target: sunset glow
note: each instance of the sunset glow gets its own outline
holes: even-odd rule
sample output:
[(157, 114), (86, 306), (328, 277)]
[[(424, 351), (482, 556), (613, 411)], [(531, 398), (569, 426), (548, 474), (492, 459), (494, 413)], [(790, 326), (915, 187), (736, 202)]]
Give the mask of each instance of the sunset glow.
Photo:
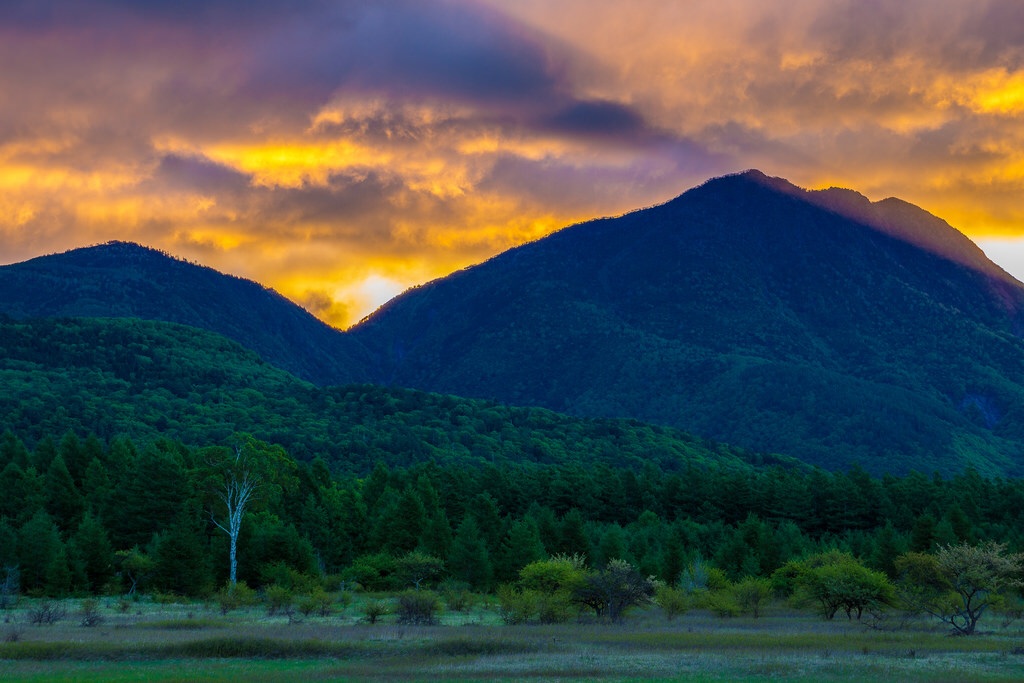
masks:
[(939, 215), (980, 243), (997, 263), (1024, 280), (1024, 23), (1024, 6), (1014, 0), (796, 0), (785, 7), (751, 0), (613, 2), (609, 0), (445, 0), (440, 2), (319, 0), (286, 3), (234, 0), (128, 3), (111, 0), (14, 0), (0, 12), (0, 161), (0, 262), (6, 263), (113, 239), (136, 241), (271, 286), (336, 326), (350, 326), (396, 293), (572, 223), (663, 202), (712, 176), (755, 167), (806, 187), (850, 186), (876, 200), (895, 195)]

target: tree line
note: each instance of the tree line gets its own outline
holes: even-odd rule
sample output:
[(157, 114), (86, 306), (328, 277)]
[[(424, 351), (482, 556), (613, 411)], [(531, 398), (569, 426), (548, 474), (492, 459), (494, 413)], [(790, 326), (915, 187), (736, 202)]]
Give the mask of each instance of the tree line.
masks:
[(695, 463), (681, 471), (665, 471), (652, 462), (641, 467), (538, 463), (478, 464), (470, 467), (424, 462), (400, 468), (380, 464), (360, 477), (321, 459), (297, 461), (280, 447), (240, 434), (221, 445), (195, 448), (166, 438), (140, 444), (126, 438), (102, 439), (70, 433), (41, 439), (30, 449), (10, 430), (0, 440), (0, 567), (18, 571), (21, 592), (36, 595), (98, 594), (145, 590), (195, 596), (208, 594), (229, 582), (231, 543), (218, 468), (242, 447), (258, 462), (274, 462), (237, 527), (236, 578), (254, 588), (293, 583), (304, 577), (329, 577), (374, 590), (396, 590), (411, 585), (408, 565), (417, 554), (440, 561), (440, 574), (482, 592), (518, 580), (525, 566), (554, 557), (583, 557), (597, 569), (619, 560), (672, 586), (697, 562), (714, 568), (730, 581), (771, 576), (788, 563), (829, 551), (847, 553), (868, 568), (894, 579), (900, 572), (895, 560), (907, 552), (929, 554), (944, 546), (999, 541), (1015, 552), (1022, 548), (1024, 481), (985, 478), (970, 470), (951, 478), (912, 473), (904, 477), (873, 478), (857, 467), (847, 472), (799, 471), (778, 466), (760, 470), (736, 470)]

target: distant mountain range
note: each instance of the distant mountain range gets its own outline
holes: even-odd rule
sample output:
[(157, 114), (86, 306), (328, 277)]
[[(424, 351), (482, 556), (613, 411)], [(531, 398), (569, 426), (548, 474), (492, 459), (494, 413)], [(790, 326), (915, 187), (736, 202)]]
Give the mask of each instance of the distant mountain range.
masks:
[(761, 451), (775, 451), (835, 469), (857, 461), (872, 472), (957, 471), (972, 465), (987, 474), (1024, 475), (1024, 286), (993, 264), (966, 237), (935, 216), (897, 199), (871, 202), (850, 190), (808, 191), (754, 171), (712, 180), (660, 206), (573, 226), (401, 295), (347, 333), (333, 331), (266, 289), (121, 242), (0, 268), (0, 312), (15, 316), (130, 316), (169, 320), (217, 331), (255, 349), (266, 360), (319, 384), (361, 381), (544, 407), (574, 415), (629, 417), (683, 428), (705, 437)]

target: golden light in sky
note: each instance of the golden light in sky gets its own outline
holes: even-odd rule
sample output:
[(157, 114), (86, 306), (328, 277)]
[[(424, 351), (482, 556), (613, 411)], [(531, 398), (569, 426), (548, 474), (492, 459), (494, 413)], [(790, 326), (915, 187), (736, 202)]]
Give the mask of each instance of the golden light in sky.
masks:
[(755, 167), (807, 187), (846, 186), (877, 199), (897, 195), (944, 218), (976, 240), (1003, 267), (1024, 280), (1024, 5), (1013, 0), (794, 0), (784, 5), (748, 0), (615, 2), (611, 0), (441, 0), (437, 2), (342, 0), (186, 0), (134, 3), (117, 0), (11, 0), (0, 8), (0, 261), (5, 263), (113, 239), (133, 240), (272, 286), (334, 325), (346, 327), (398, 292), (579, 220), (615, 214), (667, 200), (709, 177)]

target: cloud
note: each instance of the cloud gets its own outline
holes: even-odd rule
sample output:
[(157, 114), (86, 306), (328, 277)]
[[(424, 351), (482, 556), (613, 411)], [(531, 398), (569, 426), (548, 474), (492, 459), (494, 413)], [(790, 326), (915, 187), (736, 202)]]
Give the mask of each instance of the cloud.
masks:
[(754, 166), (811, 187), (846, 185), (877, 198), (895, 195), (920, 204), (974, 235), (1017, 236), (1024, 225), (1019, 198), (1024, 190), (1024, 42), (1021, 4), (1012, 0), (793, 0), (784, 7), (752, 0), (636, 1), (627, 5), (609, 0), (438, 0), (307, 0), (285, 3), (262, 0), (12, 0), (0, 6), (0, 78), (0, 256), (6, 262), (109, 239), (135, 239), (275, 287), (339, 326), (358, 319), (396, 288), (424, 282), (581, 219), (614, 214), (665, 200), (711, 176)]

